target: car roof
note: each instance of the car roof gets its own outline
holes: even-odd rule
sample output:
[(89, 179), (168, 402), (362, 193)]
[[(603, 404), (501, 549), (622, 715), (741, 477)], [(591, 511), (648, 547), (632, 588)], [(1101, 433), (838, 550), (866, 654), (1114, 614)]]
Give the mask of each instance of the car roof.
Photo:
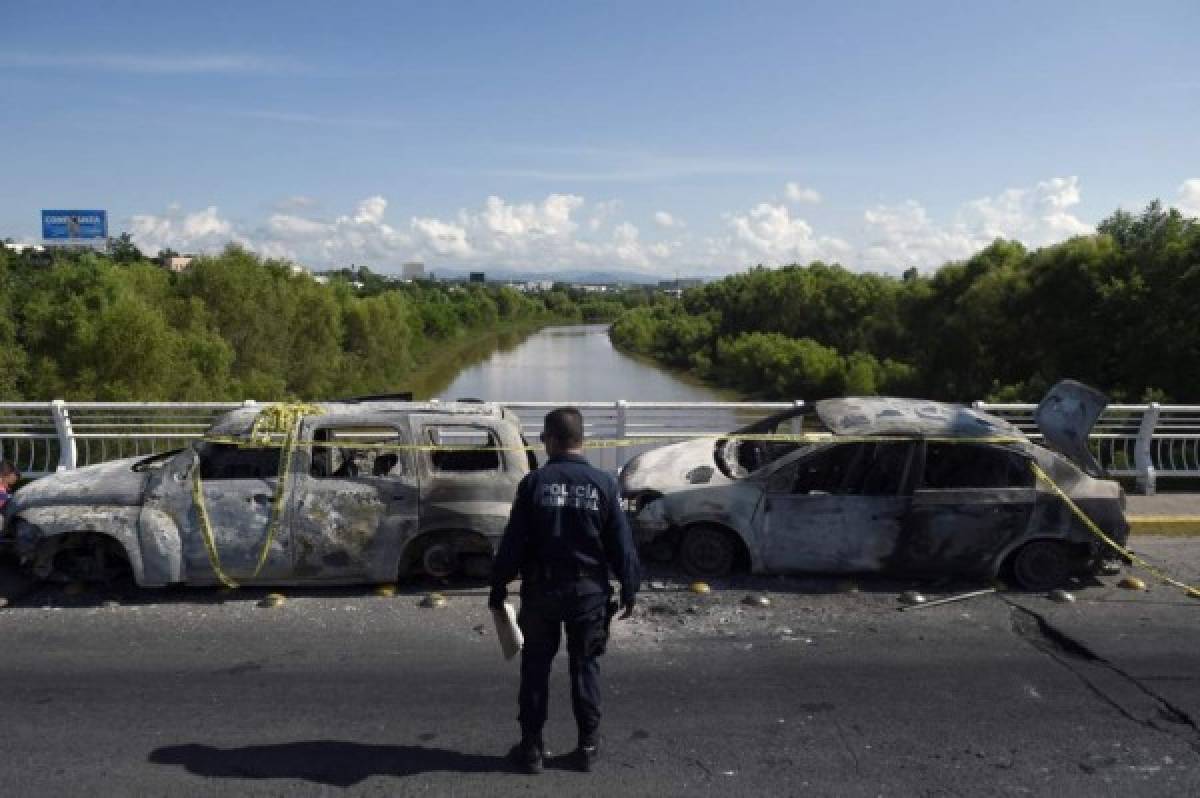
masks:
[(1019, 428), (1004, 420), (964, 405), (914, 399), (882, 397), (825, 399), (816, 403), (816, 412), (823, 423), (837, 436), (858, 435), (909, 435), (927, 437), (1002, 439), (1028, 441), (1027, 437)]
[[(349, 402), (322, 402), (309, 404), (320, 409), (319, 418), (338, 418), (396, 420), (418, 415), (448, 420), (479, 419), (501, 419), (505, 417), (504, 406), (494, 403), (455, 402), (353, 401)], [(260, 413), (267, 404), (242, 407), (229, 412), (217, 419), (207, 432), (209, 436), (230, 437), (247, 437)]]

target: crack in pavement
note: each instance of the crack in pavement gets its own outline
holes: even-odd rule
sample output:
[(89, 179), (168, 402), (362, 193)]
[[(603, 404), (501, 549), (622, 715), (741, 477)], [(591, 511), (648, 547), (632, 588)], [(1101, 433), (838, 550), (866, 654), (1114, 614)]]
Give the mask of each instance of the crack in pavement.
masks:
[[(1052, 625), (1044, 616), (1006, 598), (1002, 598), (1010, 607), (1012, 630), (1016, 635), (1072, 673), (1095, 695), (1130, 721), (1182, 740), (1200, 756), (1200, 726), (1188, 713), (1112, 662), (1100, 656), (1085, 644)], [(1133, 686), (1137, 692), (1147, 699), (1151, 710), (1142, 718), (1100, 683), (1105, 675), (1116, 677), (1123, 683)], [(1160, 724), (1159, 720), (1166, 721), (1168, 725)]]

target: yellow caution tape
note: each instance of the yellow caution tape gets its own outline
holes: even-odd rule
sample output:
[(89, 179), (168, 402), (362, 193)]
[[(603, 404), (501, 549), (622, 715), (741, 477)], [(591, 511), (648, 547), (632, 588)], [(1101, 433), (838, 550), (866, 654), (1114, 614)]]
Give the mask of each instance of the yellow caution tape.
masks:
[[(847, 443), (907, 442), (919, 439), (928, 443), (995, 444), (1028, 443), (1028, 439), (1016, 437), (960, 437), (897, 435), (843, 436), (830, 433), (809, 433), (805, 434), (739, 435), (697, 434), (649, 438), (585, 439), (581, 448), (588, 449), (617, 448), (652, 445), (665, 445), (674, 438), (685, 440), (711, 437), (726, 441), (784, 442), (813, 444), (830, 442)], [(487, 446), (444, 444), (399, 444), (349, 441), (327, 442), (292, 440), (292, 448), (367, 449), (382, 451), (406, 451), (539, 452), (543, 447), (536, 445), (504, 446)], [(275, 440), (275, 436), (254, 437), (253, 430), (249, 437), (219, 436), (203, 436), (200, 441), (250, 448), (282, 447), (288, 445), (286, 440)]]
[(1136, 564), (1163, 582), (1180, 589), (1193, 598), (1200, 598), (1200, 589), (1175, 579), (1163, 571), (1119, 544), (1110, 537), (1085, 513), (1073, 501), (1037, 463), (1031, 460), (1030, 465), (1036, 477), (1049, 486), (1091, 533), (1112, 549)]
[[(251, 445), (275, 445), (274, 437), (282, 434), (280, 472), (272, 501), (267, 532), (254, 570), (248, 578), (253, 579), (258, 576), (265, 564), (281, 523), (283, 498), (291, 468), (291, 460), (299, 440), (300, 428), (304, 417), (323, 413), (322, 409), (316, 405), (298, 403), (274, 405), (264, 408), (256, 418), (250, 432)], [(210, 564), (219, 580), (227, 587), (236, 588), (239, 584), (222, 569), (209, 515), (205, 506), (200, 471), (198, 466), (194, 469), (193, 484), (193, 499)]]

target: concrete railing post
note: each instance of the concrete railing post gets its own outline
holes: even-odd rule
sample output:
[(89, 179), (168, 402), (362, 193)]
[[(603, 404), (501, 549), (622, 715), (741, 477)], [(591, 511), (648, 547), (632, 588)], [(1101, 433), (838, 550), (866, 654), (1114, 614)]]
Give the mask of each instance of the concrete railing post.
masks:
[(1161, 406), (1157, 402), (1148, 404), (1142, 416), (1135, 444), (1134, 454), (1138, 485), (1144, 495), (1154, 495), (1156, 491), (1156, 471), (1152, 457), (1152, 444), (1154, 432), (1161, 414)]
[(51, 402), (50, 410), (60, 445), (60, 456), (57, 471), (72, 470), (76, 468), (78, 456), (76, 442), (65, 401), (58, 399)]

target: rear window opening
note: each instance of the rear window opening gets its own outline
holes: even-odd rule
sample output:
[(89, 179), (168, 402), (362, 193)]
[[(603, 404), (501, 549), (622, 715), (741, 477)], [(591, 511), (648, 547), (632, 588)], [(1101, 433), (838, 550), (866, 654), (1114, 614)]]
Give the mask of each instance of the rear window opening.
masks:
[(462, 473), (497, 471), (502, 468), (501, 445), (495, 433), (490, 429), (466, 425), (440, 425), (427, 428), (428, 443), (434, 446), (447, 448), (430, 450), (430, 461), (434, 470), (443, 472)]
[(403, 442), (397, 430), (392, 427), (377, 427), (356, 426), (323, 428), (314, 432), (310, 472), (313, 477), (322, 478), (392, 477), (407, 473), (407, 459), (398, 447)]
[(1032, 487), (1034, 483), (1034, 476), (1025, 459), (1017, 453), (999, 447), (982, 444), (948, 443), (931, 443), (927, 445), (923, 486), (926, 490), (989, 488)]

